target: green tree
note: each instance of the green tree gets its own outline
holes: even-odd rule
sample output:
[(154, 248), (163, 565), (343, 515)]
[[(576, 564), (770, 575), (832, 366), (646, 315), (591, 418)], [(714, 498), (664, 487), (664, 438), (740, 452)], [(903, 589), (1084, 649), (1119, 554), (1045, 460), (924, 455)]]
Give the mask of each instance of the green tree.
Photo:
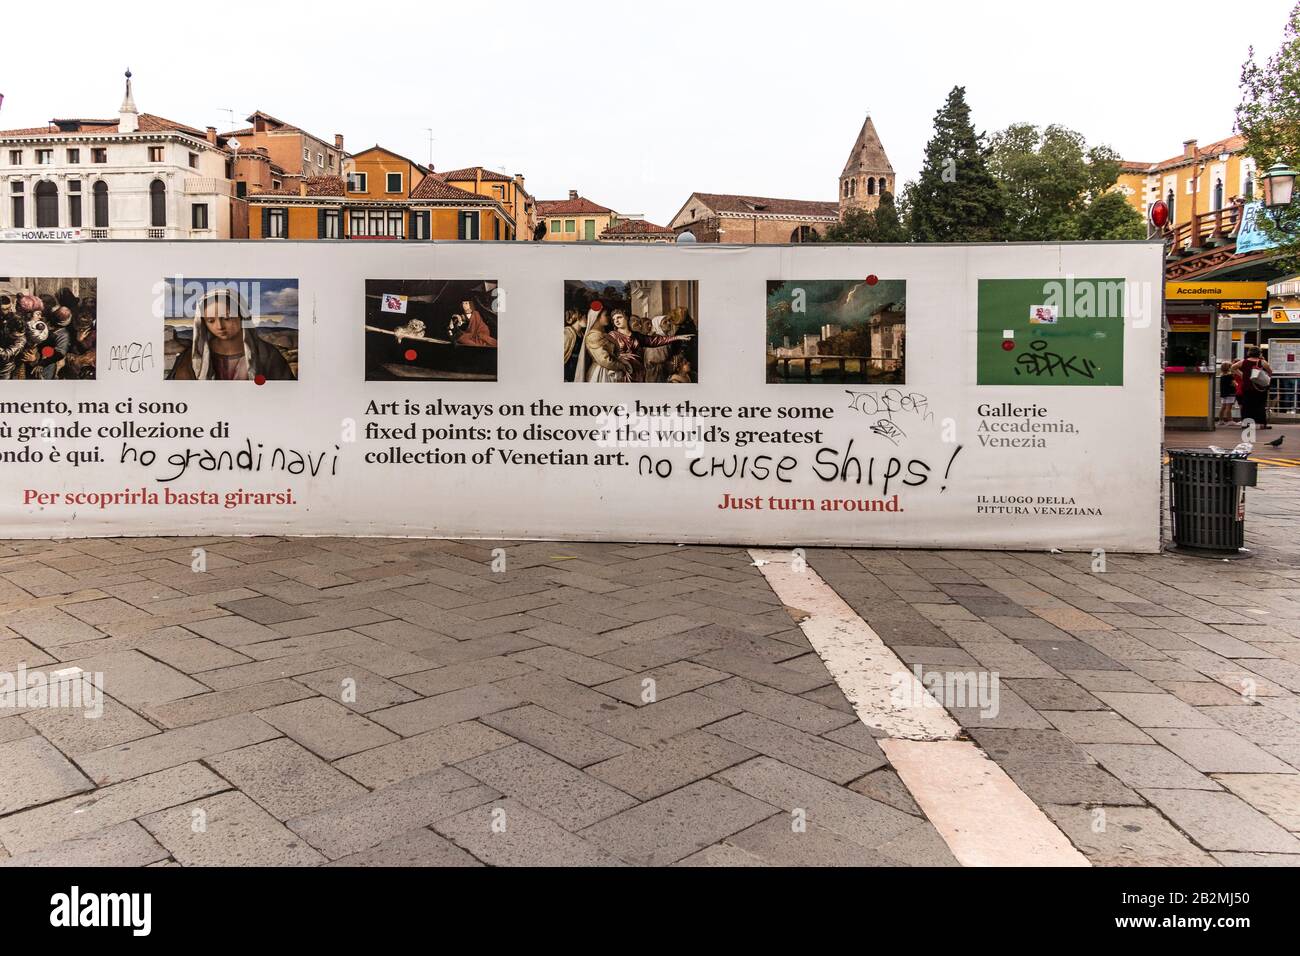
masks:
[[(1256, 62), (1253, 46), (1241, 74), (1242, 101), (1237, 109), (1237, 128), (1246, 140), (1246, 152), (1254, 159), (1257, 170), (1262, 173), (1279, 161), (1297, 169), (1300, 162), (1300, 3), (1290, 13), (1279, 51), (1262, 64)], [(1284, 259), (1283, 270), (1300, 269), (1300, 207), (1294, 201), (1290, 207), (1261, 218), (1268, 233), (1278, 240)]]
[(1004, 197), (987, 166), (988, 150), (982, 135), (975, 132), (963, 87), (956, 86), (949, 94), (944, 105), (936, 114), (933, 135), (926, 147), (924, 163), (918, 180), (908, 192), (909, 227), (912, 240), (923, 242), (998, 241), (1004, 239)]
[(874, 210), (852, 209), (848, 210), (841, 221), (831, 225), (826, 231), (823, 241), (847, 243), (898, 243), (907, 241), (907, 235), (900, 221), (893, 195), (886, 190), (880, 194), (878, 206)]
[(1051, 125), (1042, 130), (1031, 124), (1014, 124), (991, 138), (989, 166), (1004, 195), (1006, 212), (1004, 238), (1017, 241), (1064, 241), (1093, 238), (1145, 238), (1142, 216), (1122, 199), (1102, 202), (1116, 182), (1120, 169), (1119, 155), (1107, 146), (1089, 147), (1081, 134), (1059, 125)]
[(1146, 239), (1147, 231), (1145, 221), (1120, 192), (1110, 191), (1093, 200), (1080, 211), (1075, 220), (1076, 234), (1070, 238), (1093, 241)]

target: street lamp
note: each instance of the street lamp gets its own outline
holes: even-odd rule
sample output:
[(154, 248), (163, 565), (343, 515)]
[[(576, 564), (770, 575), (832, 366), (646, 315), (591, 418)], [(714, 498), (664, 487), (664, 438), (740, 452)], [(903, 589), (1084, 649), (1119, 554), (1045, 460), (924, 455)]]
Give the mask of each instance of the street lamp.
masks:
[(1297, 171), (1279, 161), (1261, 176), (1264, 194), (1264, 205), (1269, 208), (1280, 208), (1289, 206), (1292, 202), (1295, 182)]

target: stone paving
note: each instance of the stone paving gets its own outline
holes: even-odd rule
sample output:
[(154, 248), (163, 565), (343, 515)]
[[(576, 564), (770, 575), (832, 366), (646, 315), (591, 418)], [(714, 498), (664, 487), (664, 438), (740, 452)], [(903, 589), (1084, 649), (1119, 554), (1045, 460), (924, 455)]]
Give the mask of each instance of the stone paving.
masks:
[[(955, 865), (953, 858), (797, 626), (805, 611), (782, 606), (743, 548), (373, 539), (171, 538), (0, 542), (0, 670), (102, 672), (106, 696), (98, 719), (73, 709), (0, 707), (0, 865)], [(981, 718), (978, 707), (949, 708), (969, 734), (1095, 865), (1300, 864), (1300, 470), (1265, 468), (1249, 500), (1251, 560), (1225, 563), (1167, 555), (1109, 555), (1102, 575), (1087, 554), (808, 549), (808, 562), (910, 667), (998, 675), (999, 714)]]

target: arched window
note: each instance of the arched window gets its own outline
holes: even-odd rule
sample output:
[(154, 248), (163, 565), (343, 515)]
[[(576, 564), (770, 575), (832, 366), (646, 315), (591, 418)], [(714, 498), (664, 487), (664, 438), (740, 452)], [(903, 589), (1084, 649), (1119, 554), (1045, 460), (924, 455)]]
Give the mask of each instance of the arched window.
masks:
[(869, 177), (867, 180), (867, 191), (868, 195), (875, 195), (876, 189), (876, 182), (874, 178)]
[(1224, 188), (1222, 178), (1216, 180), (1213, 195), (1213, 207), (1214, 211), (1218, 211), (1222, 209), (1224, 196)]
[(1244, 197), (1246, 201), (1250, 201), (1254, 199), (1254, 185), (1253, 176), (1249, 175), (1245, 182), (1244, 193)]
[(42, 181), (37, 184), (34, 192), (36, 204), (36, 228), (57, 228), (59, 224), (58, 195), (58, 187), (51, 181)]
[(156, 179), (151, 183), (150, 190), (151, 214), (151, 227), (160, 228), (167, 226), (166, 215), (166, 185), (160, 180)]
[(853, 179), (850, 183), (850, 196), (856, 196), (857, 179)]
[(96, 228), (109, 228), (109, 213), (108, 190), (107, 184), (102, 180), (94, 183), (92, 190), (93, 194), (93, 223)]
[(1175, 191), (1171, 188), (1167, 192), (1166, 202), (1168, 207), (1169, 223), (1173, 224), (1175, 221)]

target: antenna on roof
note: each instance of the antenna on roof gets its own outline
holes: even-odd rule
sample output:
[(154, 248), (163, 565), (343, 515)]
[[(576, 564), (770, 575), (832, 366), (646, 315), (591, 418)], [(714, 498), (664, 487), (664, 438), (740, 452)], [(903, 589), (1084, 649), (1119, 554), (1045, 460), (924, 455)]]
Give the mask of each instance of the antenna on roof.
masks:
[(428, 134), (429, 152), (428, 166), (430, 170), (433, 170), (433, 156), (434, 132), (433, 128), (425, 128)]
[(224, 112), (228, 114), (229, 120), (228, 126), (233, 129), (235, 122), (235, 114), (233, 109), (229, 108), (217, 108), (217, 112)]

